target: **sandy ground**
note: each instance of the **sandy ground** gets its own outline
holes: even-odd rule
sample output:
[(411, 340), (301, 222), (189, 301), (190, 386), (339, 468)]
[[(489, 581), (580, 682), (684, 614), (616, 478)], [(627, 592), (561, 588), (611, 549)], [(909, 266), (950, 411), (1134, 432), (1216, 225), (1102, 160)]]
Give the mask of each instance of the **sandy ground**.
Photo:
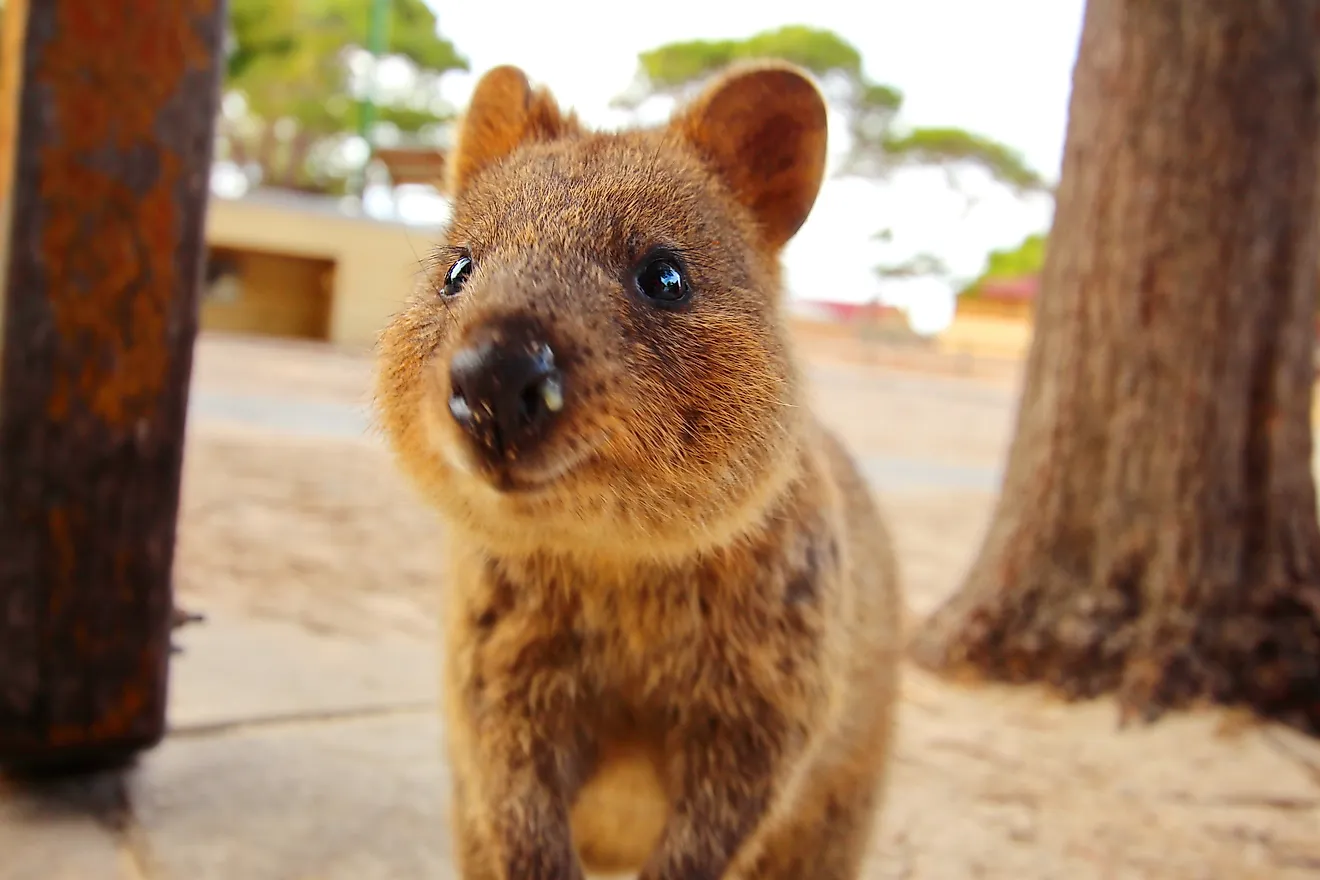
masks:
[[(1117, 712), (1108, 701), (1066, 706), (1034, 690), (953, 686), (908, 667), (891, 795), (870, 878), (1295, 878), (1320, 876), (1320, 743), (1227, 713), (1207, 712), (1170, 718), (1154, 726), (1117, 729)], [(392, 628), (431, 638), (439, 565), (436, 520), (393, 471), (388, 456), (361, 425), (370, 365), (364, 357), (316, 348), (209, 338), (199, 346), (176, 571), (184, 605), (234, 608), (352, 637)], [(993, 503), (995, 474), (1011, 429), (1014, 384), (1004, 374), (976, 381), (812, 358), (818, 411), (845, 436), (876, 480), (900, 550), (909, 605), (919, 615), (953, 591), (975, 552)]]

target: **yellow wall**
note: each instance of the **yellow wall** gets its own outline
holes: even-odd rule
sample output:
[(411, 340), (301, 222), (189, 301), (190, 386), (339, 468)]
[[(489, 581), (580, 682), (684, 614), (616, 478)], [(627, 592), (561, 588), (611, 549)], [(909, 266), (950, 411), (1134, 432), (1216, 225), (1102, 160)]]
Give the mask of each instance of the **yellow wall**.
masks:
[(956, 303), (956, 312), (958, 316), (975, 317), (992, 317), (1030, 323), (1034, 319), (1035, 300), (998, 300), (960, 296)]
[[(380, 329), (402, 305), (415, 285), (422, 263), (435, 239), (436, 229), (343, 215), (330, 209), (325, 201), (307, 199), (296, 195), (260, 193), (238, 199), (210, 197), (206, 235), (208, 247), (237, 251), (308, 257), (333, 263), (325, 338), (334, 343), (349, 347), (371, 347)], [(264, 266), (268, 280), (273, 272), (290, 271)], [(290, 320), (275, 314), (270, 320)]]
[(997, 357), (1020, 358), (1027, 354), (1032, 334), (1034, 305), (1030, 302), (1001, 303), (992, 301), (964, 300), (960, 297), (953, 322), (938, 336), (938, 347), (945, 352)]

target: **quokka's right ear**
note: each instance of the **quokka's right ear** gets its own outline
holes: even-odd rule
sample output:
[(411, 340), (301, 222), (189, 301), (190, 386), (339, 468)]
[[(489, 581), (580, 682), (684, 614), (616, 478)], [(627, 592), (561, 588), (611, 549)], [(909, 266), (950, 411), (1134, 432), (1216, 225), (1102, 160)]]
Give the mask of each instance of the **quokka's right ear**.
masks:
[(519, 146), (527, 142), (552, 140), (577, 128), (576, 119), (563, 115), (551, 94), (544, 88), (533, 89), (523, 71), (515, 66), (505, 65), (488, 70), (478, 81), (459, 126), (455, 146), (448, 157), (447, 192), (454, 197), (460, 195), (480, 172), (510, 154)]

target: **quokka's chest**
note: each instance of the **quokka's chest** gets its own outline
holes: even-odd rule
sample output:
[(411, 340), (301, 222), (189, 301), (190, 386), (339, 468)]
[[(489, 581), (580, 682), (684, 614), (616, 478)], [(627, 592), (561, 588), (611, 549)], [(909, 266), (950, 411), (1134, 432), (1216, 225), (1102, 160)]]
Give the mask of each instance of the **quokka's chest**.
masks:
[(473, 709), (492, 699), (516, 699), (520, 693), (542, 705), (560, 704), (586, 716), (616, 713), (663, 718), (675, 702), (684, 703), (693, 694), (743, 683), (754, 689), (776, 690), (815, 673), (825, 660), (826, 624), (818, 608), (796, 596), (737, 596), (736, 587), (704, 594), (694, 586), (680, 589), (635, 585), (626, 591), (556, 591), (549, 596), (512, 588), (481, 591), (449, 611), (454, 617), (447, 649), (453, 666), (450, 683), (474, 693)]
[(701, 666), (701, 657), (720, 641), (720, 627), (704, 613), (702, 599), (677, 591), (635, 590), (628, 594), (556, 590), (547, 595), (524, 589), (488, 591), (451, 612), (459, 615), (455, 648), (466, 655), (473, 672), (490, 677), (549, 677), (578, 679), (579, 686), (601, 692), (641, 689), (660, 685), (656, 677), (665, 677), (671, 686), (678, 686)]

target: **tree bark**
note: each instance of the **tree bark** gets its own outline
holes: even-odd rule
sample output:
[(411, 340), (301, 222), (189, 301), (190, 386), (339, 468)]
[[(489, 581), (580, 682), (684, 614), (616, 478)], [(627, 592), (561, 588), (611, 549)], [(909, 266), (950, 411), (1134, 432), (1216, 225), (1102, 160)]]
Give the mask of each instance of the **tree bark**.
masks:
[(21, 80), (17, 137), (5, 137), (13, 167), (0, 377), (0, 764), (59, 766), (118, 761), (163, 736), (172, 603), (171, 574), (188, 390), (225, 6), (222, 0), (44, 0), (30, 3), (24, 34), (6, 34), (5, 49), (20, 52)]
[(1320, 535), (1312, 470), (1311, 413), (1316, 292), (1320, 97), (1320, 6), (1313, 0), (1089, 0), (1075, 73), (1064, 165), (1025, 386), (999, 504), (977, 560), (959, 593), (933, 615), (913, 644), (915, 658), (929, 666), (1016, 682), (1044, 682), (1077, 699), (1117, 691), (1125, 715), (1153, 718), (1165, 709), (1202, 701), (1242, 704), (1313, 732), (1320, 732)]

